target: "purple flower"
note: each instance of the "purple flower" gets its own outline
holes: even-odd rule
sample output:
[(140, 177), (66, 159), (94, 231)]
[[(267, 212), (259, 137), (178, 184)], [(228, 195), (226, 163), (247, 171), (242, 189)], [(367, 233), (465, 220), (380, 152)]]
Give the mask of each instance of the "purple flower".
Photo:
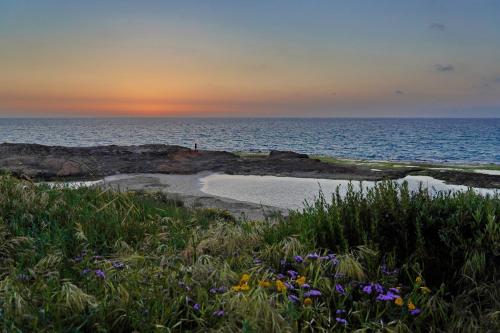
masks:
[(280, 265), (283, 266), (285, 266), (287, 263), (286, 259), (281, 259), (280, 261)]
[(193, 305), (193, 309), (196, 311), (199, 311), (201, 307), (200, 304), (196, 303)]
[(289, 290), (294, 290), (294, 289), (293, 285), (288, 282), (284, 282), (284, 284), (288, 291)]
[(121, 269), (125, 268), (125, 264), (121, 262), (113, 262), (112, 267), (116, 269)]
[(284, 275), (280, 273), (275, 277), (279, 280), (281, 280), (285, 278), (285, 275)]
[(389, 291), (387, 294), (379, 294), (376, 299), (379, 301), (392, 301), (399, 297), (399, 296)]
[(213, 314), (213, 316), (218, 317), (223, 317), (225, 314), (224, 310), (217, 310), (219, 311), (215, 311)]
[(77, 263), (81, 262), (83, 260), (83, 256), (76, 256), (78, 257), (74, 257), (73, 260)]
[(307, 259), (316, 260), (320, 258), (320, 256), (316, 253), (312, 253), (307, 255)]
[(342, 318), (338, 317), (336, 318), (335, 318), (338, 323), (342, 325), (346, 325), (348, 324), (347, 320), (346, 320)]
[(305, 283), (301, 285), (301, 288), (306, 289), (310, 289), (311, 287), (309, 284)]
[(297, 263), (301, 263), (305, 260), (300, 256), (298, 255), (294, 257), (295, 262)]
[(84, 275), (88, 274), (91, 270), (88, 268), (86, 268), (82, 270), (81, 274)]
[(329, 261), (331, 261), (333, 265), (337, 265), (339, 262), (339, 261), (336, 256), (336, 255), (332, 253), (325, 256), (327, 257)]
[(304, 293), (304, 297), (319, 297), (321, 296), (321, 292), (318, 290), (313, 289), (309, 291)]
[(295, 303), (299, 303), (300, 301), (300, 300), (297, 296), (293, 295), (289, 295), (288, 298), (291, 302)]
[(411, 316), (412, 315), (416, 315), (415, 316), (420, 314), (421, 312), (422, 311), (418, 308), (415, 309), (410, 311)]
[(363, 292), (367, 294), (371, 294), (372, 292), (372, 285), (370, 284), (365, 286), (364, 286), (362, 290)]
[(382, 285), (378, 283), (374, 284), (374, 285), (376, 292), (380, 294), (384, 292), (384, 289)]
[(337, 309), (336, 311), (336, 315), (337, 314), (339, 315), (344, 313), (347, 312), (343, 309)]
[(262, 260), (258, 258), (254, 258), (253, 263), (256, 264), (261, 264), (262, 262)]
[(389, 292), (390, 291), (394, 293), (399, 294), (400, 292), (400, 290), (396, 288), (389, 288)]
[(346, 293), (342, 285), (338, 284), (336, 284), (335, 288), (337, 292), (341, 294), (342, 295), (346, 295)]
[(296, 279), (299, 274), (299, 273), (293, 270), (288, 270), (287, 273), (292, 279)]
[(105, 277), (105, 272), (99, 269), (94, 271), (96, 272), (95, 273), (97, 277), (104, 279)]
[(393, 271), (388, 270), (386, 265), (384, 264), (385, 265), (381, 265), (380, 269), (383, 274), (388, 275), (395, 275), (399, 273), (399, 270), (397, 269), (391, 270)]
[(209, 292), (212, 294), (216, 294), (223, 293), (227, 291), (227, 288), (223, 286), (219, 287), (215, 287), (210, 289)]

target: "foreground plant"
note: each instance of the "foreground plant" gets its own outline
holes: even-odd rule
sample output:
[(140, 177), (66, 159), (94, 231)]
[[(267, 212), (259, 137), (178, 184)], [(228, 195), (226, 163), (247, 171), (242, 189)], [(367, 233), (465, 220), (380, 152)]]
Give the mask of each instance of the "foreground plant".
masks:
[[(500, 210), (500, 199), (484, 198), (471, 193), (431, 197), (424, 192), (413, 194), (392, 184), (383, 184), (363, 196), (353, 193), (328, 203), (322, 198), (302, 212), (293, 212), (289, 219), (266, 221), (236, 221), (225, 212), (187, 208), (158, 194), (117, 193), (96, 188), (78, 189), (51, 189), (5, 176), (0, 178), (0, 328), (7, 332), (72, 332), (85, 331), (108, 332), (207, 331), (282, 332), (317, 331), (330, 332), (391, 330), (404, 332), (451, 331), (494, 331), (500, 329), (500, 292), (498, 274), (500, 234), (497, 217)], [(452, 261), (443, 263), (442, 255), (453, 257)], [(443, 265), (440, 272), (434, 268)]]

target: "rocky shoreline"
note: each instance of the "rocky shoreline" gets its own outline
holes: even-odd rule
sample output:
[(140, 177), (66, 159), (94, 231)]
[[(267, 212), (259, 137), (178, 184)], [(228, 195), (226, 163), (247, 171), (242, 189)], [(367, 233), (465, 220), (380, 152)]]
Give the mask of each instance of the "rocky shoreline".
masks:
[(339, 163), (325, 162), (305, 155), (292, 152), (273, 151), (268, 155), (245, 156), (223, 151), (193, 150), (186, 147), (156, 144), (133, 146), (123, 146), (69, 147), (32, 144), (2, 143), (0, 147), (0, 171), (11, 173), (19, 177), (37, 180), (72, 179), (95, 179), (117, 174), (144, 173), (175, 174), (194, 174), (205, 171), (244, 175), (265, 175), (335, 179), (368, 180), (372, 181), (402, 178), (409, 174), (425, 174), (455, 184), (479, 187), (500, 188), (500, 176), (450, 170), (434, 170), (418, 166), (409, 166), (405, 168), (385, 168), (381, 170), (372, 169), (366, 165), (355, 163)]

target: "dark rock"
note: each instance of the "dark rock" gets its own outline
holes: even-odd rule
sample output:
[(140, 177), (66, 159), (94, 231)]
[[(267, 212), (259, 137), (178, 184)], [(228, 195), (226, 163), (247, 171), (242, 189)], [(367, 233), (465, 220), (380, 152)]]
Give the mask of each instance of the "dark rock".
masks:
[(284, 151), (272, 150), (269, 155), (269, 158), (276, 159), (306, 159), (310, 157), (306, 154), (302, 154), (291, 151)]

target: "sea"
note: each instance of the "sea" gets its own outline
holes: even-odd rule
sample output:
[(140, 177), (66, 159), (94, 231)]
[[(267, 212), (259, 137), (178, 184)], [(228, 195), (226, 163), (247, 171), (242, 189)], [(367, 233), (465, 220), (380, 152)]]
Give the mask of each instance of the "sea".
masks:
[(63, 118), (0, 118), (0, 142), (21, 143), (33, 143), (49, 145), (76, 146), (162, 144), (179, 145), (193, 148), (196, 142), (199, 149), (252, 152), (267, 152), (271, 150), (287, 150), (314, 155), (321, 155), (352, 159), (460, 163), (500, 164), (500, 118), (486, 119), (474, 119), (374, 118)]

